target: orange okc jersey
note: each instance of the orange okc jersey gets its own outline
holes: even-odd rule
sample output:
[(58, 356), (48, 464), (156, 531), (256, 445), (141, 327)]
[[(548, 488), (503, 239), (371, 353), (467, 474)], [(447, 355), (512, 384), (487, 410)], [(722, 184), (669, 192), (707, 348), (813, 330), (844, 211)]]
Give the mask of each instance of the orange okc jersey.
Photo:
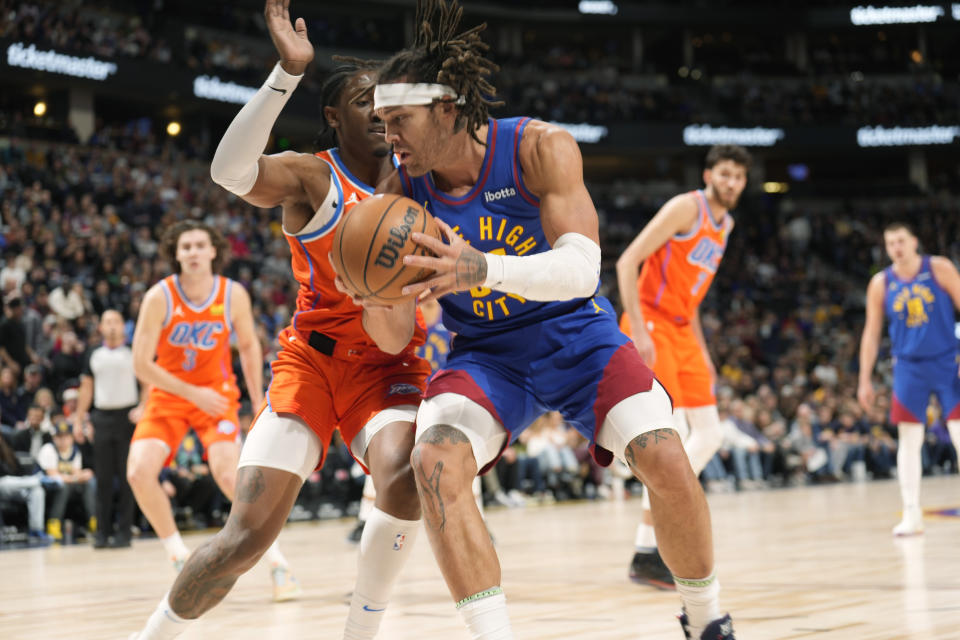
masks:
[(167, 304), (164, 324), (157, 347), (157, 364), (182, 380), (194, 385), (208, 387), (221, 391), (237, 388), (232, 366), (230, 343), (231, 326), (230, 317), (230, 303), (231, 281), (223, 276), (215, 276), (213, 288), (208, 299), (199, 305), (192, 304), (183, 292), (177, 275), (171, 275), (160, 282)]
[(685, 322), (692, 318), (707, 292), (722, 258), (734, 222), (728, 213), (720, 223), (716, 222), (702, 189), (690, 193), (697, 199), (698, 215), (693, 228), (685, 234), (675, 235), (644, 262), (638, 282), (639, 299), (643, 307), (655, 309), (665, 316), (677, 322)]
[[(342, 161), (336, 148), (315, 154), (329, 166), (336, 196), (324, 202), (304, 228), (295, 234), (284, 232), (290, 248), (293, 274), (299, 284), (296, 312), (292, 321), (293, 328), (304, 336), (316, 331), (334, 340), (340, 345), (349, 345), (358, 349), (375, 349), (376, 345), (363, 330), (361, 310), (348, 297), (337, 290), (334, 284), (335, 272), (329, 260), (334, 233), (344, 214), (361, 200), (373, 194), (375, 188), (365, 184), (353, 175)], [(419, 321), (415, 335), (409, 349), (424, 342), (424, 332)]]

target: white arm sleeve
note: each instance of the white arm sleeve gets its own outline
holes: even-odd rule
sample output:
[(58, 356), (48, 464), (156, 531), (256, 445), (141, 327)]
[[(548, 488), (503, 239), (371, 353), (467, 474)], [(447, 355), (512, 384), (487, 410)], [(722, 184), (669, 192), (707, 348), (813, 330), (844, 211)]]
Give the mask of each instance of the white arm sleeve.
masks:
[(530, 300), (545, 301), (558, 301), (590, 297), (596, 291), (599, 281), (601, 250), (597, 243), (581, 234), (570, 232), (559, 237), (551, 250), (531, 256), (502, 256), (488, 253), (484, 253), (487, 263), (487, 277), (483, 285), (495, 290), (519, 295)]
[(267, 80), (235, 117), (221, 139), (211, 164), (211, 178), (218, 184), (241, 197), (251, 191), (258, 176), (258, 161), (265, 147), (274, 123), (303, 75), (295, 76), (289, 74), (277, 63)]

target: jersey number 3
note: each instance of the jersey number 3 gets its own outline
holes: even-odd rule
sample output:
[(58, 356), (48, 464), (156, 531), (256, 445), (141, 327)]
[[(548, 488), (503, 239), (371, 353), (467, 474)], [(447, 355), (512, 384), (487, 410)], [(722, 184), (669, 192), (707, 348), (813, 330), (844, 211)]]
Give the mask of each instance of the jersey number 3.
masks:
[(184, 349), (184, 360), (181, 368), (185, 371), (191, 371), (195, 368), (196, 364), (196, 358), (197, 354), (196, 350), (189, 348)]

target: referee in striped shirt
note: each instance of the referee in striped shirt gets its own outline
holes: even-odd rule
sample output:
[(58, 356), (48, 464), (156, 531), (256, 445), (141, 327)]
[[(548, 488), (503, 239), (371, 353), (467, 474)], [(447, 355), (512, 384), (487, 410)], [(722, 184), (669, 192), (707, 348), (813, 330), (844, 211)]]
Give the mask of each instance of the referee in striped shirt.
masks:
[[(135, 427), (135, 415), (139, 402), (138, 382), (134, 373), (132, 351), (125, 343), (124, 323), (122, 315), (117, 310), (105, 310), (100, 318), (99, 331), (103, 338), (103, 345), (89, 351), (84, 361), (74, 428), (78, 430), (83, 429), (89, 420), (93, 428), (94, 471), (97, 482), (96, 509), (97, 527), (94, 548), (129, 547), (134, 510), (134, 498), (126, 477), (127, 459), (130, 443)], [(114, 500), (118, 498), (117, 529), (113, 532)]]

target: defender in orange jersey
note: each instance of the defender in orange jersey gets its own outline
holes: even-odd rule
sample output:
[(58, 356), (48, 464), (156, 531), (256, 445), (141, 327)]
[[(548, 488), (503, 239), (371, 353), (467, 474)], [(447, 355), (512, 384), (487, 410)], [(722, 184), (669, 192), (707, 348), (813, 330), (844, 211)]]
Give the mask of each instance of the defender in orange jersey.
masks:
[[(737, 145), (717, 145), (709, 150), (703, 175), (706, 188), (675, 196), (666, 203), (618, 259), (617, 268), (620, 298), (624, 313), (621, 319), (621, 330), (632, 337), (641, 356), (673, 398), (678, 433), (685, 434), (684, 447), (694, 471), (699, 474), (720, 447), (721, 433), (714, 389), (716, 371), (707, 348), (700, 322), (699, 305), (706, 294), (718, 268), (734, 223), (729, 211), (735, 207), (745, 186), (751, 161), (750, 153)], [(674, 588), (673, 577), (659, 555), (650, 510), (649, 495), (645, 490), (643, 498), (643, 521), (638, 528), (630, 576), (635, 581), (666, 589)]]
[[(145, 296), (137, 322), (132, 348), (136, 375), (151, 388), (134, 433), (128, 459), (127, 475), (137, 501), (179, 571), (190, 553), (177, 531), (168, 498), (157, 481), (161, 468), (172, 460), (184, 436), (192, 426), (201, 440), (215, 481), (230, 500), (234, 500), (237, 463), (240, 451), (238, 408), (240, 394), (232, 368), (230, 338), (235, 335), (248, 392), (255, 407), (262, 403), (262, 350), (255, 333), (249, 295), (241, 285), (218, 274), (228, 246), (219, 233), (199, 221), (185, 221), (172, 226), (164, 236), (161, 251), (177, 266), (177, 272), (154, 285)], [(294, 598), (300, 590), (275, 544), (270, 551), (275, 600)]]
[(194, 553), (139, 635), (140, 640), (175, 637), (192, 621), (217, 604), (274, 539), (285, 522), (305, 478), (323, 463), (333, 430), (338, 428), (352, 453), (373, 476), (377, 491), (376, 506), (366, 522), (360, 545), (357, 579), (344, 634), (348, 640), (375, 637), (393, 587), (415, 541), (420, 519), (419, 501), (409, 461), (414, 439), (413, 423), (430, 366), (413, 352), (425, 337), (412, 301), (393, 307), (359, 306), (339, 289), (328, 255), (336, 226), (350, 207), (374, 192), (374, 186), (394, 170), (392, 153), (384, 139), (382, 122), (372, 113), (376, 65), (353, 61), (336, 69), (322, 85), (322, 111), (328, 132), (333, 132), (338, 147), (315, 155), (287, 152), (271, 156), (261, 155), (275, 120), (315, 54), (302, 19), (292, 25), (284, 0), (266, 1), (266, 22), (281, 59), (263, 86), (238, 113), (221, 140), (210, 170), (215, 182), (260, 208), (282, 206), (282, 227), (291, 249), (293, 271), (300, 288), (293, 322), (278, 335), (280, 346), (266, 398), (245, 442), (239, 461), (237, 497), (224, 529)]

